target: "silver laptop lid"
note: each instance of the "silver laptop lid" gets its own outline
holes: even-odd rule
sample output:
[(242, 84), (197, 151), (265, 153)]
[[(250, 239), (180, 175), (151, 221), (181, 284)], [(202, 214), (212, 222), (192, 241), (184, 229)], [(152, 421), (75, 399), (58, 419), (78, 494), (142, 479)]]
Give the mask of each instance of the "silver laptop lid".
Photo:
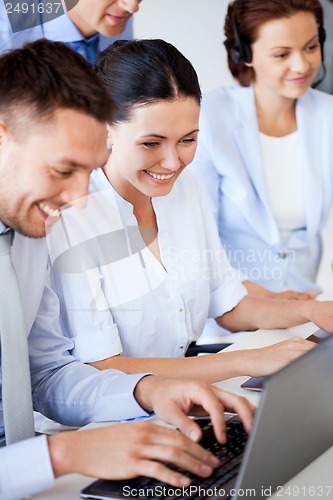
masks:
[(233, 498), (244, 498), (243, 491), (255, 490), (254, 498), (265, 498), (263, 490), (271, 488), (272, 493), (280, 486), (284, 484), (325, 451), (333, 445), (333, 338), (330, 338), (270, 378), (265, 385), (259, 407), (257, 411), (253, 429), (249, 437), (245, 453), (235, 487), (241, 493)]

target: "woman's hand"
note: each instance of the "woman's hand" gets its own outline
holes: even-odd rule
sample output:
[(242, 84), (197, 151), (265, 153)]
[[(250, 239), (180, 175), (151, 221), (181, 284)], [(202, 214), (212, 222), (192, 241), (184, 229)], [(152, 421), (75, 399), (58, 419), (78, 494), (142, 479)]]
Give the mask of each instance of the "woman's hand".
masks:
[(316, 293), (318, 292), (298, 292), (290, 290), (286, 290), (288, 291), (280, 292), (270, 292), (269, 290), (269, 295), (267, 295), (268, 297), (279, 300), (312, 300), (316, 298), (318, 294)]
[(315, 347), (315, 343), (303, 339), (299, 337), (292, 337), (292, 338), (272, 345), (267, 347), (238, 351), (241, 356), (243, 356), (244, 362), (243, 367), (245, 372), (252, 377), (260, 377), (270, 375), (281, 369), (309, 350)]
[(304, 316), (307, 320), (312, 322), (320, 328), (325, 331), (329, 333), (333, 334), (333, 301), (313, 301), (309, 302), (305, 302), (303, 305), (303, 310)]
[(317, 296), (317, 292), (298, 292), (291, 290), (287, 290), (283, 292), (274, 292), (258, 284), (248, 280), (242, 281), (249, 294), (259, 296), (280, 300), (314, 300)]

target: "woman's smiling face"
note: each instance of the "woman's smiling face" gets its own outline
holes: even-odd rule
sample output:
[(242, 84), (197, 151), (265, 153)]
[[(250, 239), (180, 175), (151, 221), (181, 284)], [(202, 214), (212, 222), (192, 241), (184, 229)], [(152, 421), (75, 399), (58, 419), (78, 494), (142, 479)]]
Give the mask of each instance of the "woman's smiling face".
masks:
[(109, 140), (112, 144), (112, 152), (105, 169), (109, 179), (119, 194), (129, 201), (141, 194), (147, 197), (165, 196), (170, 192), (177, 178), (186, 167), (194, 158), (197, 142), (199, 113), (200, 109), (198, 102), (193, 97), (178, 97), (171, 100), (160, 100), (147, 104), (134, 106), (129, 120), (111, 126), (109, 132)]
[(318, 35), (318, 28), (314, 14), (307, 12), (298, 12), (290, 17), (277, 19), (266, 22), (260, 26), (257, 40), (252, 44), (253, 60), (249, 65), (255, 70), (255, 86), (257, 90), (261, 89), (271, 94), (287, 98), (296, 99), (304, 94), (313, 81), (321, 64), (321, 53)]

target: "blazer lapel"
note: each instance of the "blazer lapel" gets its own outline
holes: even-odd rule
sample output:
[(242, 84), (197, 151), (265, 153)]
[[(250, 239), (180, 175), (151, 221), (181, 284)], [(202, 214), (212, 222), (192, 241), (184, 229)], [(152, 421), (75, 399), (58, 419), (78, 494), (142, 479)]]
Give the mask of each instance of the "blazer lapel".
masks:
[(234, 137), (239, 153), (241, 161), (237, 169), (245, 190), (244, 196), (241, 197), (238, 205), (242, 210), (244, 216), (262, 239), (270, 244), (277, 244), (280, 238), (278, 229), (270, 208), (270, 204), (268, 198), (260, 145), (259, 133), (253, 88), (240, 88), (238, 95), (239, 99), (236, 106), (237, 114), (237, 125), (234, 130)]
[(307, 238), (311, 239), (314, 234), (317, 233), (320, 222), (324, 201), (323, 197), (322, 180), (322, 166), (325, 160), (322, 158), (323, 150), (318, 143), (318, 139), (323, 137), (322, 129), (323, 125), (320, 115), (316, 110), (314, 92), (310, 90), (298, 101), (296, 109), (297, 122), (300, 135), (300, 142), (302, 158), (302, 162), (304, 166), (304, 186), (306, 213), (306, 222), (307, 220), (306, 230)]

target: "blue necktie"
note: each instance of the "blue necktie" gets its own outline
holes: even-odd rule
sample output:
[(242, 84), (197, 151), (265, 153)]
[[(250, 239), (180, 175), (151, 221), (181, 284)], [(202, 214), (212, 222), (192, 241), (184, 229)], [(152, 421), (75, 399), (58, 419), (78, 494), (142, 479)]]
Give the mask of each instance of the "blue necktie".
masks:
[(92, 37), (88, 39), (83, 39), (79, 41), (67, 42), (66, 44), (85, 58), (92, 65), (94, 65), (97, 56), (99, 39), (99, 34), (97, 34)]

